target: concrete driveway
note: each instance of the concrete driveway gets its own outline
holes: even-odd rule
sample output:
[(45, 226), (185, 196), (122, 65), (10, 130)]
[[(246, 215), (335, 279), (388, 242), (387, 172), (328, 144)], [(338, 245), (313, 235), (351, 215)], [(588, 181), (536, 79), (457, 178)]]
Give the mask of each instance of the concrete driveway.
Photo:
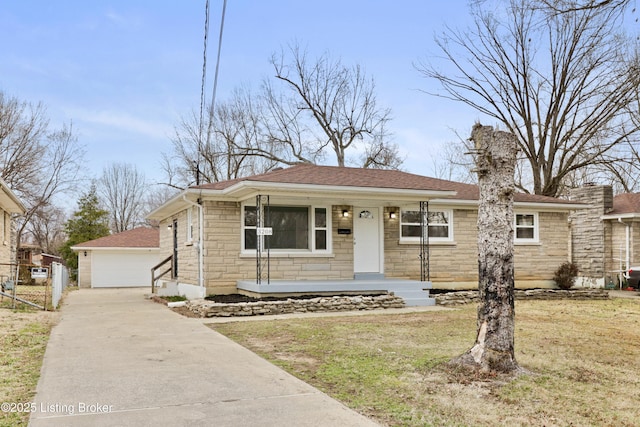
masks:
[(54, 327), (46, 352), (29, 425), (33, 427), (54, 426), (360, 426), (378, 425), (207, 327), (198, 319), (188, 319), (144, 298), (145, 289), (83, 289), (68, 293), (59, 324)]

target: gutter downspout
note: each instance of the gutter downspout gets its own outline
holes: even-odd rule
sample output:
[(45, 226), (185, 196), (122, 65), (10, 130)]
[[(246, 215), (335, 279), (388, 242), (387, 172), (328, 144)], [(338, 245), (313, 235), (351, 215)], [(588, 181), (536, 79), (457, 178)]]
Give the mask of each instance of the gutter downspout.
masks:
[(625, 257), (625, 268), (627, 271), (630, 267), (630, 225), (629, 223), (625, 223), (621, 218), (618, 218), (618, 222), (625, 225), (625, 248), (626, 252)]
[(198, 227), (199, 231), (198, 242), (198, 283), (200, 290), (200, 297), (203, 298), (206, 296), (206, 290), (204, 284), (204, 226), (203, 207), (200, 203), (196, 203), (187, 199), (186, 195), (183, 195), (183, 200), (189, 204), (198, 208)]

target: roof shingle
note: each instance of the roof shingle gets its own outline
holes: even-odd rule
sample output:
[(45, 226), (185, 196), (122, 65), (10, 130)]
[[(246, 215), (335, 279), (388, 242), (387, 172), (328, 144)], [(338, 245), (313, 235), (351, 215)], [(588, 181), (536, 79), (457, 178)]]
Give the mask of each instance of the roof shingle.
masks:
[(623, 193), (625, 194), (620, 194), (614, 197), (613, 202), (613, 210), (608, 214), (619, 214), (636, 213), (640, 213), (640, 193)]
[(159, 248), (159, 230), (155, 228), (140, 227), (134, 229), (111, 235), (74, 245), (74, 247), (83, 248), (81, 247), (90, 248)]
[[(456, 191), (457, 195), (451, 198), (455, 200), (479, 200), (479, 190), (477, 185), (467, 184), (423, 176), (395, 170), (367, 169), (346, 167), (324, 166), (309, 164), (300, 164), (287, 168), (274, 170), (267, 173), (197, 186), (192, 188), (216, 190), (224, 190), (240, 182), (264, 182), (315, 185), (356, 187), (372, 188), (449, 191)], [(544, 203), (563, 203), (572, 204), (573, 202), (563, 199), (523, 193), (515, 193), (515, 200), (519, 202)]]

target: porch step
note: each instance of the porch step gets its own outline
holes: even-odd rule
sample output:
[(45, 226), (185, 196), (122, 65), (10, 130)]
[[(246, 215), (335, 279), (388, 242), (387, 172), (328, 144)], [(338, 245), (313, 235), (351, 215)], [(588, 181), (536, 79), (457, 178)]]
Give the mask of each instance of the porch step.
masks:
[(384, 280), (385, 278), (384, 274), (380, 273), (354, 273), (354, 280)]
[(390, 289), (395, 295), (401, 297), (404, 301), (406, 306), (433, 306), (436, 304), (436, 300), (430, 297), (428, 290), (402, 289)]

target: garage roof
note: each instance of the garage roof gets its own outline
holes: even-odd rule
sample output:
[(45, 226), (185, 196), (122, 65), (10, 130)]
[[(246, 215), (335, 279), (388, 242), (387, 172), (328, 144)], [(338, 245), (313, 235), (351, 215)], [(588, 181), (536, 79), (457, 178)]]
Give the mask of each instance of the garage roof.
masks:
[(92, 240), (75, 245), (70, 249), (74, 250), (116, 248), (159, 248), (159, 230), (156, 228), (141, 227), (111, 235)]

